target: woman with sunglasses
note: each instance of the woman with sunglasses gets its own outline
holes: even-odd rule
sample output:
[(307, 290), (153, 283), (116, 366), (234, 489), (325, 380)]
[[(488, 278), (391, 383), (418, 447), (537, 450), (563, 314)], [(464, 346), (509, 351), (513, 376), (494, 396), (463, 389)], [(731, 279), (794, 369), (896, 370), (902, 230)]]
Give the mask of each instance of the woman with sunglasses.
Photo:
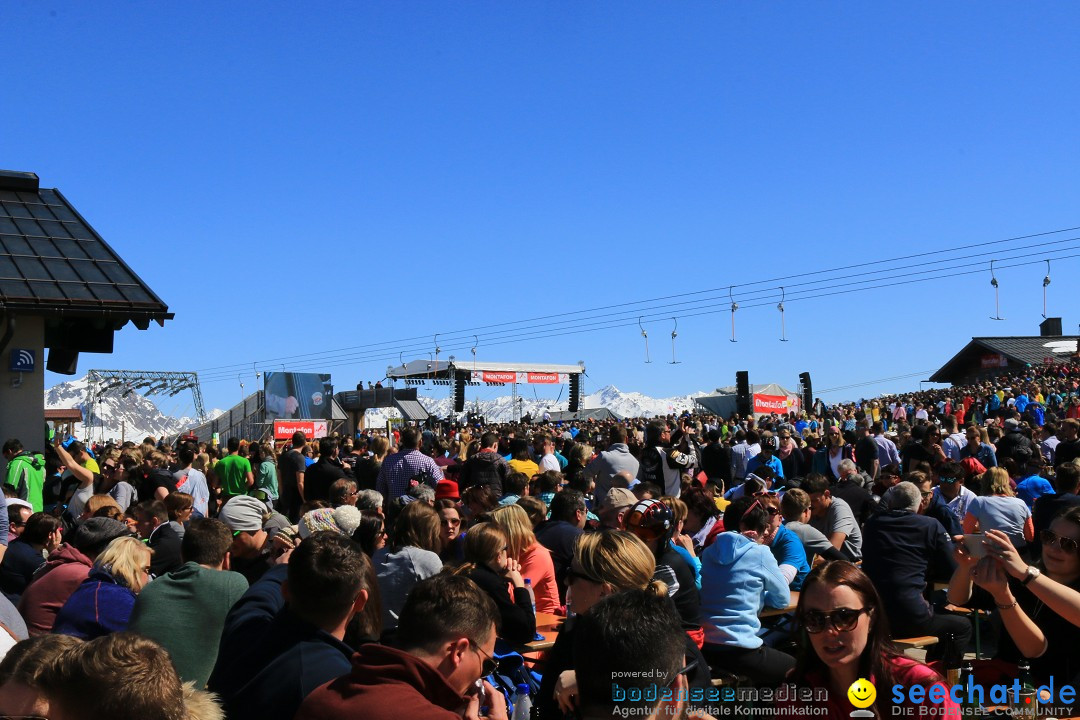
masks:
[(702, 650), (711, 667), (747, 676), (756, 684), (773, 687), (779, 684), (794, 665), (794, 657), (764, 645), (758, 633), (761, 629), (759, 614), (763, 608), (784, 608), (790, 601), (789, 583), (766, 544), (771, 519), (760, 498), (744, 497), (736, 500), (724, 511), (723, 522), (726, 529), (702, 554), (702, 575), (701, 610), (706, 641)]
[(764, 533), (765, 543), (769, 548), (781, 572), (788, 581), (790, 590), (800, 590), (811, 569), (802, 541), (798, 535), (783, 525), (779, 496), (772, 492), (763, 492), (756, 496), (768, 516), (768, 525)]
[[(667, 597), (667, 589), (663, 582), (653, 579), (657, 560), (648, 546), (634, 534), (620, 530), (605, 530), (582, 535), (575, 546), (574, 557), (567, 575), (567, 608), (575, 616), (585, 614), (603, 598), (623, 590), (645, 590), (659, 597)], [(576, 621), (572, 616), (563, 626), (554, 644), (545, 657), (545, 668), (535, 706), (540, 720), (559, 720), (578, 706), (573, 650)], [(698, 660), (694, 670), (686, 677), (691, 687), (708, 687), (710, 683), (708, 668), (694, 642), (687, 634), (685, 641), (687, 662)]]
[(435, 508), (440, 518), (442, 548), (440, 552), (440, 556), (445, 564), (455, 565), (461, 563), (463, 556), (464, 528), (458, 503), (449, 498), (442, 498), (435, 501)]
[(839, 464), (841, 460), (848, 459), (854, 461), (854, 447), (846, 442), (839, 425), (832, 424), (825, 429), (823, 446), (814, 454), (812, 462), (812, 471), (824, 475), (832, 482), (836, 482), (840, 479), (839, 472)]
[(1040, 685), (1053, 678), (1056, 687), (1080, 684), (1080, 661), (1076, 649), (1080, 644), (1080, 509), (1074, 506), (1059, 514), (1041, 534), (1043, 551), (1041, 564), (1030, 566), (1022, 558), (1006, 534), (996, 530), (987, 530), (983, 544), (987, 553), (978, 560), (959, 543), (955, 552), (958, 566), (949, 584), (949, 601), (958, 605), (967, 605), (972, 598), (972, 581), (990, 594), (1007, 632), (1000, 640), (997, 658), (1012, 664), (1023, 658), (1030, 658), (1032, 674)]
[[(834, 561), (821, 564), (811, 572), (801, 592), (796, 614), (801, 628), (799, 659), (788, 681), (805, 688), (821, 688), (828, 691), (828, 718), (849, 717), (855, 708), (849, 702), (848, 688), (859, 678), (866, 678), (878, 689), (876, 701), (870, 709), (879, 719), (892, 716), (894, 705), (891, 689), (894, 684), (903, 685), (905, 693), (913, 686), (922, 686), (928, 693), (931, 687), (943, 683), (943, 678), (927, 666), (901, 654), (890, 644), (887, 618), (881, 610), (881, 600), (872, 582), (858, 567), (846, 561)], [(933, 704), (927, 699), (925, 705), (933, 708), (938, 717), (959, 717), (959, 707), (947, 695), (947, 689), (943, 684), (938, 691), (946, 695), (945, 703)]]

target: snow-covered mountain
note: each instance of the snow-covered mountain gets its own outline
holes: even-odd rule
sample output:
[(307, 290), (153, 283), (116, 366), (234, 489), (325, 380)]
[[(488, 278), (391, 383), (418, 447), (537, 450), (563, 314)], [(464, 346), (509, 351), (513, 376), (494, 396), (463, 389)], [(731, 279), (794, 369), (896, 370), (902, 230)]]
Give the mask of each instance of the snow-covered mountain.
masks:
[[(148, 435), (157, 438), (176, 434), (197, 424), (197, 420), (190, 417), (175, 418), (164, 415), (155, 404), (141, 394), (133, 393), (123, 396), (117, 392), (108, 395), (101, 399), (95, 411), (94, 429), (91, 435), (81, 423), (76, 424), (76, 436), (80, 438), (91, 437), (95, 439), (122, 439), (140, 441)], [(45, 390), (45, 408), (50, 409), (65, 409), (75, 407), (82, 408), (84, 419), (87, 415), (87, 400), (88, 382), (85, 376), (80, 379), (59, 384)], [(223, 412), (216, 409), (209, 412), (209, 417), (215, 417)]]
[[(160, 437), (174, 435), (197, 424), (195, 419), (188, 417), (175, 418), (167, 416), (151, 401), (136, 392), (126, 396), (111, 394), (101, 399), (96, 409), (93, 434), (87, 432), (81, 423), (76, 426), (76, 435), (81, 438), (142, 440), (146, 436)], [(623, 417), (650, 417), (681, 413), (695, 408), (694, 398), (707, 394), (702, 392), (668, 398), (654, 398), (635, 392), (623, 392), (612, 384), (584, 397), (584, 409), (606, 408)], [(51, 409), (81, 407), (86, 418), (88, 385), (87, 377), (63, 383), (45, 390), (45, 407)], [(491, 422), (507, 422), (517, 419), (517, 414), (511, 394), (467, 404), (467, 411), (475, 411), (479, 405), (479, 412)], [(567, 401), (540, 400), (523, 398), (521, 413), (538, 418), (546, 411), (567, 411)], [(419, 401), (434, 417), (443, 418), (452, 415), (452, 398), (434, 398), (420, 396)], [(400, 416), (395, 409), (369, 411), (365, 420), (369, 427), (385, 424), (388, 418)], [(211, 418), (224, 412), (216, 409), (209, 412)]]
[[(635, 392), (623, 392), (612, 384), (584, 397), (584, 409), (606, 408), (623, 417), (650, 417), (681, 413), (696, 408), (694, 398), (708, 394), (703, 392), (668, 398), (654, 398)], [(490, 422), (509, 422), (518, 418), (510, 394), (492, 399), (466, 403), (466, 409), (471, 412), (476, 410), (478, 404), (480, 414)], [(536, 400), (523, 397), (521, 415), (530, 414), (535, 418), (541, 417), (544, 411), (564, 411), (568, 409), (567, 401)], [(434, 398), (419, 396), (419, 402), (435, 417), (444, 418), (452, 414), (452, 398)], [(384, 424), (388, 418), (400, 416), (395, 409), (385, 410), (369, 410), (366, 416), (366, 422), (369, 427)]]

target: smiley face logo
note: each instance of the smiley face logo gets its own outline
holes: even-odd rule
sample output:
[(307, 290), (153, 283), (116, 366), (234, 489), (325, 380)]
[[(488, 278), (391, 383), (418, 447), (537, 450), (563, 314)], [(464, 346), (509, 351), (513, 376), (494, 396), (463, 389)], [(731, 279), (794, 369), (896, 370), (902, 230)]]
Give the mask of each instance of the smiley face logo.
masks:
[(864, 709), (872, 705), (876, 699), (876, 689), (874, 685), (866, 679), (860, 678), (850, 685), (847, 694), (848, 698), (852, 705), (857, 708)]

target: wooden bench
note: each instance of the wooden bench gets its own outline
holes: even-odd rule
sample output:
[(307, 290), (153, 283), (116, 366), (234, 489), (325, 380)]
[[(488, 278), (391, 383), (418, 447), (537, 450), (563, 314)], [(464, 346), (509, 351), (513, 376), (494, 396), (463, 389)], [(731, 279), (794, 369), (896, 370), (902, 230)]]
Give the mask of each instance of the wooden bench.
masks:
[(920, 636), (918, 637), (902, 638), (892, 639), (893, 644), (897, 646), (906, 654), (906, 650), (919, 649), (934, 645), (939, 642), (939, 638), (935, 636)]
[(918, 636), (920, 637), (901, 638), (891, 640), (894, 644), (905, 649), (909, 649), (922, 648), (939, 643), (939, 638), (935, 636)]

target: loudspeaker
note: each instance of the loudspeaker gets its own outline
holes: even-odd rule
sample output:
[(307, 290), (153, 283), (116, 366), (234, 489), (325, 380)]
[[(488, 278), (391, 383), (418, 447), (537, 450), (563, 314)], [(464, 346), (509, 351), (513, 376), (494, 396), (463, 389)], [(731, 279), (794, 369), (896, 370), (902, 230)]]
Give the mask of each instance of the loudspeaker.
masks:
[(804, 372), (799, 375), (800, 382), (802, 387), (802, 403), (804, 412), (809, 412), (813, 404), (813, 394), (812, 390), (811, 377), (809, 372)]
[(578, 412), (580, 403), (581, 378), (581, 374), (571, 374), (569, 381), (569, 401), (568, 408), (569, 412), (574, 413)]
[(79, 352), (65, 348), (54, 347), (50, 348), (47, 360), (46, 369), (59, 374), (72, 375), (76, 374)]
[(453, 393), (454, 403), (454, 412), (459, 413), (464, 411), (465, 403), (465, 381), (462, 377), (454, 380), (454, 389)]
[(736, 409), (739, 414), (743, 416), (748, 416), (752, 414), (753, 409), (748, 375), (748, 371), (736, 371), (736, 388), (737, 392), (736, 403)]

